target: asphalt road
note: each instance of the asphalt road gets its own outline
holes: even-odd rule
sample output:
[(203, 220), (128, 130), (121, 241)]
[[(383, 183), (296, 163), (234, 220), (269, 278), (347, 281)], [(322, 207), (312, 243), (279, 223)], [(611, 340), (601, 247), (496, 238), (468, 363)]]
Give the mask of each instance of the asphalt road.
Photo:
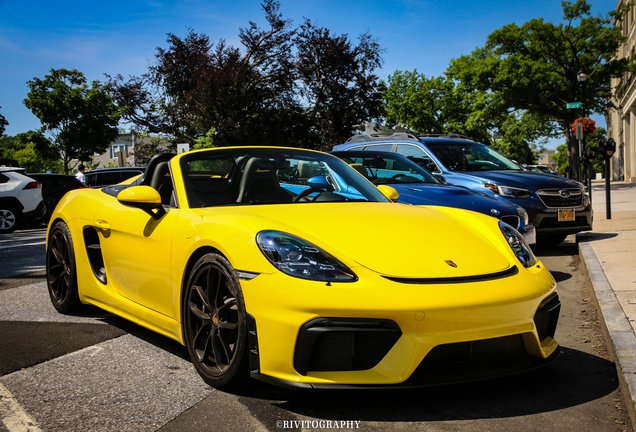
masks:
[(203, 383), (188, 360), (186, 349), (177, 343), (94, 308), (87, 308), (82, 316), (69, 317), (58, 314), (50, 304), (42, 271), (32, 273), (44, 265), (44, 230), (0, 235), (0, 398), (0, 431), (213, 431), (222, 430), (253, 431), (316, 430), (536, 431), (566, 431), (587, 432), (632, 430), (624, 411), (615, 368), (600, 330), (591, 290), (581, 266), (576, 245), (569, 243), (539, 252), (539, 257), (558, 281), (562, 308), (556, 337), (562, 346), (562, 355), (548, 367), (527, 374), (485, 382), (415, 390), (297, 393), (254, 382), (239, 392), (227, 393), (214, 390)]

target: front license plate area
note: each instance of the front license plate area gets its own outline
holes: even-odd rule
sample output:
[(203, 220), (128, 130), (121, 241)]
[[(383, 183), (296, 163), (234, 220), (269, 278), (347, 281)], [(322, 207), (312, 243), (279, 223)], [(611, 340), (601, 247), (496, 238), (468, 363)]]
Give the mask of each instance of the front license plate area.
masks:
[(559, 209), (558, 212), (558, 221), (561, 222), (574, 221), (575, 219), (575, 210), (573, 209)]

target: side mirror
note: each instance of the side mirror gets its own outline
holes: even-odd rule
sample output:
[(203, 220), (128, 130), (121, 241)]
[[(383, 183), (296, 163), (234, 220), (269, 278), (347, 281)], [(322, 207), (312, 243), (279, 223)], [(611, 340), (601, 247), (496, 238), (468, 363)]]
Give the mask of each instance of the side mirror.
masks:
[(440, 174), (433, 174), (433, 176), (443, 184), (446, 184), (446, 180), (444, 176)]
[(334, 189), (332, 185), (328, 182), (326, 177), (324, 176), (316, 176), (312, 177), (307, 180), (307, 184), (310, 188), (315, 189), (323, 189), (327, 191), (333, 191)]
[(396, 203), (399, 198), (399, 194), (397, 190), (390, 186), (386, 185), (381, 185), (377, 187), (380, 192), (387, 198), (391, 201)]
[(140, 185), (127, 188), (121, 191), (117, 196), (118, 201), (122, 204), (131, 207), (138, 208), (146, 212), (154, 219), (159, 219), (166, 213), (161, 202), (161, 198), (157, 190), (149, 186)]

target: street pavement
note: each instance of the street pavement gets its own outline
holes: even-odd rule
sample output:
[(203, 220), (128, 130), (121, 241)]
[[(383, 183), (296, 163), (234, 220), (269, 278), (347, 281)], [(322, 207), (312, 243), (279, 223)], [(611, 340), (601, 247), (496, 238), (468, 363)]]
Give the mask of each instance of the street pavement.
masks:
[(636, 184), (621, 182), (611, 182), (610, 191), (610, 219), (607, 218), (607, 208), (605, 180), (593, 180), (592, 185), (592, 200), (595, 213), (593, 231), (577, 234), (580, 256), (588, 272), (589, 278), (595, 291), (605, 330), (612, 343), (614, 356), (622, 389), (626, 397), (626, 405), (632, 424), (636, 424), (636, 241)]

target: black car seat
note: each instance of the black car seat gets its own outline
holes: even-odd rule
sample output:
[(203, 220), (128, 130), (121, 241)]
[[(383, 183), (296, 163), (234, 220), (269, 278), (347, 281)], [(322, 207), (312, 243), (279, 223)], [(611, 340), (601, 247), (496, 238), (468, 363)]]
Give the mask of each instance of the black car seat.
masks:
[(158, 191), (163, 205), (173, 205), (170, 201), (174, 202), (173, 197), (173, 186), (169, 168), (169, 161), (165, 161), (159, 163), (155, 169), (150, 185), (152, 187)]
[(246, 164), (240, 183), (237, 203), (254, 202), (268, 202), (287, 203), (291, 202), (291, 196), (285, 189), (281, 187), (277, 175), (275, 161), (267, 159), (252, 157)]

